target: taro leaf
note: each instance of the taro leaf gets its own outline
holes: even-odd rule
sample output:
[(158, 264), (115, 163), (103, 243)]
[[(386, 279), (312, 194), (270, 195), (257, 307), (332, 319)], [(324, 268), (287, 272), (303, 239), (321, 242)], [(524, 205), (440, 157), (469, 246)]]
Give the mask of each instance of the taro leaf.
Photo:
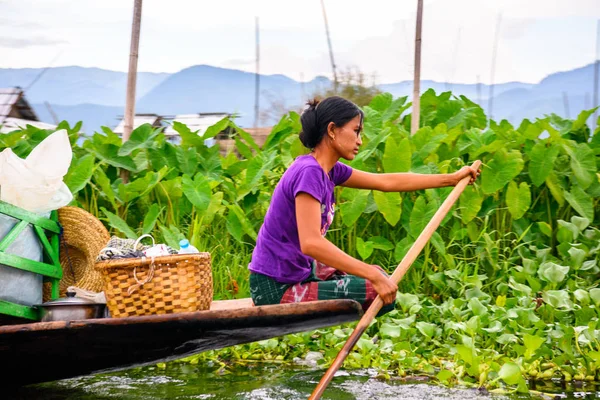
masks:
[(579, 229), (575, 224), (562, 220), (558, 220), (559, 229), (558, 230), (557, 237), (561, 243), (564, 242), (571, 242), (577, 238), (580, 233)]
[(498, 343), (503, 344), (515, 343), (519, 340), (518, 339), (514, 334), (501, 334), (496, 340)]
[(226, 129), (230, 125), (230, 121), (228, 117), (226, 117), (207, 128), (202, 137), (203, 140), (205, 140), (213, 138)]
[(390, 93), (385, 92), (377, 95), (373, 98), (369, 104), (369, 107), (379, 112), (382, 112), (392, 105), (393, 97)]
[(184, 193), (187, 198), (199, 212), (203, 212), (207, 210), (210, 203), (212, 193), (209, 182), (201, 173), (197, 173), (193, 180), (189, 175), (183, 175), (182, 180), (182, 188)]
[(487, 165), (483, 169), (481, 175), (482, 187), (484, 194), (489, 194), (494, 193), (502, 188), (519, 174), (523, 168), (523, 160), (520, 152), (516, 150), (508, 151), (502, 149), (495, 153), (493, 159), (489, 161)]
[(228, 206), (230, 214), (233, 213), (235, 214), (240, 225), (243, 231), (256, 242), (257, 234), (249, 219), (246, 216), (241, 208), (237, 204), (233, 204)]
[(569, 297), (569, 292), (565, 290), (550, 290), (543, 292), (542, 297), (545, 303), (550, 305), (556, 309), (562, 309), (568, 311), (573, 309), (573, 305)]
[(538, 222), (537, 224), (539, 228), (542, 233), (543, 234), (548, 237), (552, 237), (552, 230), (551, 226), (548, 223), (544, 222)]
[(155, 203), (151, 205), (144, 219), (142, 229), (142, 234), (148, 234), (152, 232), (156, 223), (161, 210), (159, 205)]
[(266, 171), (270, 169), (275, 160), (275, 154), (271, 153), (267, 154), (265, 153), (261, 153), (251, 159), (247, 166), (246, 175), (246, 186), (252, 188), (257, 187), (260, 180), (263, 176)]
[(410, 107), (410, 103), (406, 103), (408, 96), (404, 96), (393, 100), (391, 104), (385, 110), (382, 115), (383, 122), (392, 122), (396, 120), (402, 113)]
[(101, 196), (106, 197), (113, 206), (113, 208), (117, 208), (115, 201), (115, 194), (110, 181), (102, 168), (97, 168), (94, 173), (94, 177), (95, 183), (99, 186), (101, 190), (99, 193)]
[(186, 174), (192, 176), (197, 173), (198, 165), (198, 151), (194, 148), (190, 148), (186, 149), (180, 146), (176, 148), (176, 158), (178, 162), (180, 170), (182, 174)]
[(229, 125), (234, 128), (236, 133), (248, 146), (258, 153), (260, 153), (261, 149), (260, 148), (256, 143), (252, 136), (247, 132), (245, 130), (238, 126), (232, 121), (231, 122), (230, 120)]
[(498, 372), (498, 377), (506, 383), (510, 385), (515, 385), (519, 383), (523, 379), (521, 373), (520, 367), (516, 363), (512, 362), (506, 362), (501, 368)]
[(355, 158), (350, 164), (355, 166), (371, 158), (373, 154), (381, 143), (385, 143), (387, 139), (391, 134), (392, 132), (390, 128), (384, 128), (377, 136), (368, 141), (368, 143), (361, 150)]
[(571, 207), (581, 215), (591, 221), (595, 220), (594, 219), (594, 211), (593, 200), (581, 187), (577, 186), (572, 186), (571, 192), (564, 192), (565, 198)]
[(509, 184), (506, 196), (506, 202), (509, 210), (514, 220), (517, 220), (524, 216), (531, 204), (531, 194), (529, 186), (525, 182), (521, 182), (518, 188), (515, 181), (511, 181)]
[(204, 146), (204, 140), (198, 135), (198, 131), (192, 132), (187, 125), (179, 122), (175, 121), (172, 126), (174, 130), (178, 133), (182, 140), (181, 143), (181, 147), (185, 148), (194, 147), (199, 147)]
[(411, 167), (412, 151), (410, 142), (408, 138), (402, 139), (399, 143), (393, 138), (389, 138), (386, 143), (384, 153), (382, 159), (383, 168), (386, 173), (402, 172), (406, 172), (410, 171)]
[(110, 226), (118, 230), (126, 235), (130, 239), (137, 239), (138, 235), (128, 225), (123, 219), (116, 215), (110, 212), (103, 207), (101, 209), (108, 218)]
[(415, 241), (410, 238), (408, 236), (402, 239), (396, 244), (394, 252), (394, 258), (396, 262), (400, 262), (405, 256)]
[(454, 375), (450, 370), (446, 369), (441, 369), (436, 376), (437, 379), (442, 382), (448, 382), (452, 377), (453, 379)]
[(421, 321), (420, 321), (416, 323), (416, 328), (425, 336), (430, 339), (434, 337), (436, 333), (437, 326), (434, 324)]
[(587, 124), (586, 123), (586, 122), (590, 116), (594, 113), (597, 108), (598, 107), (595, 108), (581, 111), (577, 118), (573, 123), (572, 130), (574, 131), (578, 130)]
[(554, 162), (558, 154), (559, 150), (557, 146), (547, 147), (544, 142), (538, 142), (532, 149), (529, 155), (530, 158), (528, 171), (533, 184), (538, 187), (545, 181), (548, 175), (554, 169)]
[(387, 239), (383, 237), (379, 236), (369, 237), (369, 241), (373, 243), (373, 247), (374, 249), (378, 249), (386, 251), (389, 251), (394, 249), (394, 245)]
[(548, 282), (557, 283), (562, 282), (565, 278), (570, 268), (567, 266), (562, 266), (552, 262), (545, 262), (540, 265), (538, 271), (538, 275), (544, 280)]
[(227, 220), (226, 227), (228, 232), (235, 238), (237, 242), (242, 243), (243, 234), (244, 234), (242, 226), (237, 215), (233, 212), (229, 212), (227, 216)]
[(422, 232), (425, 227), (429, 222), (437, 210), (434, 203), (427, 204), (425, 196), (419, 196), (416, 201), (410, 216), (410, 234), (416, 238)]
[(356, 239), (356, 247), (358, 252), (360, 256), (363, 260), (367, 259), (373, 252), (374, 249), (373, 244), (371, 241), (364, 242), (362, 238), (358, 237)]
[(104, 161), (108, 164), (118, 168), (122, 168), (133, 172), (137, 172), (138, 168), (133, 159), (129, 156), (118, 156), (119, 147), (117, 145), (109, 144), (93, 144), (88, 140), (84, 142), (82, 147), (96, 156), (99, 160)]
[(529, 286), (516, 282), (512, 276), (509, 279), (509, 287), (513, 289), (514, 291), (522, 293), (526, 296), (530, 296), (532, 291), (532, 290)]
[(122, 192), (122, 197), (125, 202), (127, 202), (139, 197), (142, 197), (149, 193), (162, 179), (168, 171), (168, 167), (165, 166), (160, 170), (156, 172), (152, 171), (147, 172), (144, 176), (133, 181), (126, 185), (121, 184), (119, 187), (120, 192)]
[(179, 230), (177, 228), (172, 226), (170, 229), (165, 226), (160, 225), (160, 229), (164, 239), (167, 245), (175, 249), (179, 248), (179, 241), (183, 238), (180, 234)]
[(496, 333), (500, 332), (504, 330), (504, 327), (501, 322), (500, 322), (496, 320), (491, 323), (489, 327), (485, 328), (480, 328), (483, 330), (489, 333)]
[(555, 200), (558, 202), (561, 207), (564, 205), (565, 199), (564, 191), (561, 186), (557, 176), (553, 171), (547, 177), (545, 182)]
[(446, 249), (445, 244), (441, 236), (438, 232), (434, 232), (430, 240), (431, 243), (434, 247), (439, 255), (443, 255), (442, 256), (446, 254)]
[(565, 146), (571, 159), (571, 166), (573, 173), (577, 179), (578, 187), (579, 185), (582, 189), (586, 189), (589, 187), (596, 177), (596, 157), (594, 153), (586, 143), (579, 143), (573, 151), (569, 147)]
[(93, 154), (88, 153), (71, 164), (71, 165), (64, 179), (64, 181), (69, 188), (72, 194), (74, 195), (85, 187), (89, 183), (94, 171), (94, 164), (95, 158)]
[(398, 325), (387, 322), (383, 323), (382, 323), (379, 329), (380, 334), (384, 337), (386, 337), (397, 338), (401, 336), (401, 329)]
[(373, 197), (378, 209), (388, 223), (392, 226), (396, 226), (401, 217), (402, 205), (402, 199), (399, 193), (395, 192), (387, 192), (373, 191)]
[(160, 133), (160, 129), (153, 129), (151, 125), (147, 123), (141, 125), (132, 131), (129, 139), (125, 142), (122, 145), (118, 152), (118, 156), (127, 156), (131, 154), (134, 150), (151, 147), (153, 144), (153, 139)]
[(590, 297), (594, 303), (597, 307), (600, 306), (600, 289), (598, 288), (593, 288), (589, 290), (589, 293)]
[(252, 159), (253, 155), (252, 151), (249, 146), (242, 141), (239, 137), (235, 137), (236, 148), (241, 155), (247, 159)]
[(340, 208), (343, 222), (346, 226), (352, 226), (358, 219), (366, 208), (368, 196), (371, 191), (345, 188), (342, 192), (342, 196), (346, 201), (340, 204)]
[(531, 335), (526, 333), (523, 337), (523, 339), (526, 350), (524, 355), (526, 359), (532, 357), (535, 351), (541, 347), (545, 340), (544, 338), (535, 335)]
[(459, 199), (460, 209), (462, 222), (466, 224), (473, 220), (481, 209), (483, 198), (478, 192), (474, 186), (468, 186), (461, 195)]
[(474, 353), (474, 349), (472, 346), (460, 345), (456, 345), (456, 348), (459, 359), (463, 360), (466, 364), (472, 364), (475, 357)]

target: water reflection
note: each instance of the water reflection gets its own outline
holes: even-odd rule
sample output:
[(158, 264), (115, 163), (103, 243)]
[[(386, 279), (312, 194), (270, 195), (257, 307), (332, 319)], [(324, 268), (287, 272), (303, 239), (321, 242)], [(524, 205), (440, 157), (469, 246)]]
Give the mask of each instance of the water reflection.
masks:
[[(169, 363), (166, 368), (150, 367), (133, 369), (123, 372), (65, 380), (22, 388), (2, 398), (18, 400), (96, 400), (120, 399), (129, 400), (175, 399), (180, 400), (204, 399), (217, 400), (268, 400), (307, 399), (322, 376), (324, 370), (282, 368), (277, 365), (254, 364), (243, 368), (227, 369), (178, 363)], [(322, 399), (349, 400), (386, 400), (390, 399), (411, 400), (463, 400), (502, 399), (511, 400), (547, 398), (570, 399), (599, 399), (597, 387), (593, 385), (562, 387), (557, 383), (532, 384), (532, 388), (548, 394), (542, 397), (529, 395), (500, 396), (474, 389), (448, 388), (430, 384), (415, 382), (384, 381), (377, 378), (373, 371), (362, 370), (349, 373), (341, 371), (328, 388)]]

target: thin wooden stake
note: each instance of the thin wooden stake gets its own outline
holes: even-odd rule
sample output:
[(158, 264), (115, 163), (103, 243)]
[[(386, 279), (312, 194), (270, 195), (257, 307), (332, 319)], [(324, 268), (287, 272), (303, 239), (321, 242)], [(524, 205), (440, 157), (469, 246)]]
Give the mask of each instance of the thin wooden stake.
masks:
[[(598, 93), (600, 65), (600, 20), (598, 20), (597, 23), (596, 49), (596, 57), (594, 67), (593, 102), (592, 107), (598, 107)], [(592, 128), (594, 131), (597, 127), (598, 110), (596, 109), (593, 116)]]
[[(470, 176), (467, 176), (459, 182), (444, 201), (441, 206), (423, 230), (389, 279), (396, 284), (398, 284), (418, 256), (446, 215), (450, 210), (470, 181)], [(309, 398), (309, 400), (319, 400), (325, 390), (337, 371), (342, 365), (349, 353), (373, 320), (383, 305), (382, 299), (378, 295), (361, 319), (345, 344)], [(470, 167), (478, 171), (482, 161), (477, 160)]]
[[(135, 108), (135, 101), (137, 70), (139, 47), (139, 41), (141, 26), (142, 0), (135, 0), (134, 5), (130, 51), (126, 98), (126, 102), (124, 120), (124, 128), (122, 138), (122, 142), (129, 140), (133, 127)], [(129, 171), (121, 168), (121, 177), (126, 184), (129, 178)]]
[(416, 32), (415, 35), (415, 57), (414, 70), (413, 93), (411, 124), (411, 134), (413, 134), (419, 129), (420, 121), (420, 80), (421, 58), (422, 30), (423, 6), (423, 0), (418, 0), (417, 7)]

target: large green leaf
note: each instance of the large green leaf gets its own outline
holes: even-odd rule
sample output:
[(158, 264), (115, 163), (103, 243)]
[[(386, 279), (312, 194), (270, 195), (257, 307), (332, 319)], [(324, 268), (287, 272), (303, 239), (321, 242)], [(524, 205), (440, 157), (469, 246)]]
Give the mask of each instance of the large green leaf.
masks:
[(571, 188), (571, 192), (564, 192), (564, 197), (574, 210), (578, 212), (580, 216), (584, 217), (591, 221), (595, 220), (594, 219), (594, 209), (593, 200), (583, 189), (578, 186), (574, 186)]
[(154, 228), (161, 210), (159, 204), (152, 204), (148, 210), (143, 222), (142, 229), (142, 234), (150, 234)]
[(387, 192), (373, 191), (373, 196), (378, 209), (388, 223), (392, 226), (396, 226), (401, 217), (402, 205), (402, 199), (399, 193), (395, 192)]
[(204, 212), (209, 208), (211, 197), (211, 190), (209, 182), (201, 173), (195, 175), (194, 179), (187, 175), (183, 175), (182, 180), (182, 189), (187, 199), (196, 207), (199, 212)]
[(343, 222), (346, 226), (352, 226), (358, 219), (364, 211), (366, 207), (368, 198), (370, 191), (345, 188), (342, 193), (342, 198), (347, 200), (340, 204), (340, 208)]
[(466, 224), (473, 220), (477, 215), (481, 208), (483, 200), (483, 196), (480, 195), (475, 187), (476, 186), (467, 186), (459, 198), (460, 211), (461, 215), (462, 222)]
[(571, 166), (573, 173), (577, 179), (577, 184), (583, 189), (587, 189), (596, 178), (596, 156), (587, 144), (581, 143), (571, 150), (568, 146), (564, 147), (568, 150), (571, 161)]
[(247, 217), (243, 211), (237, 204), (233, 204), (228, 206), (230, 213), (234, 213), (237, 218), (237, 220), (241, 226), (242, 230), (256, 242), (257, 234), (251, 222)]
[(202, 137), (203, 140), (213, 138), (230, 126), (230, 121), (228, 117), (222, 119), (213, 125), (207, 128)]
[(545, 182), (552, 195), (557, 202), (562, 207), (565, 201), (565, 192), (562, 188), (558, 179), (557, 175), (552, 171), (547, 177)]
[(384, 92), (377, 95), (373, 98), (369, 104), (369, 107), (377, 111), (382, 112), (392, 105), (393, 97), (391, 93)]
[(146, 123), (141, 125), (132, 131), (129, 140), (123, 143), (121, 147), (118, 152), (118, 156), (127, 156), (131, 154), (134, 150), (151, 147), (153, 143), (153, 139), (160, 133), (160, 129), (153, 129), (150, 124)]
[(538, 270), (538, 274), (543, 280), (554, 283), (558, 283), (562, 282), (565, 278), (570, 268), (567, 266), (562, 266), (552, 262), (546, 262), (541, 264)]
[(116, 229), (125, 234), (128, 238), (133, 239), (137, 239), (138, 235), (129, 226), (123, 219), (116, 215), (110, 212), (103, 207), (101, 209), (106, 216), (108, 217), (109, 223), (111, 227)]
[(523, 182), (517, 187), (516, 181), (511, 181), (509, 184), (506, 195), (506, 203), (511, 214), (514, 220), (519, 219), (525, 215), (531, 204), (531, 192), (527, 183)]
[(387, 140), (382, 160), (385, 173), (404, 172), (410, 171), (411, 167), (412, 152), (410, 142), (408, 138), (402, 139), (398, 144), (393, 137)]
[(179, 166), (181, 172), (188, 175), (192, 176), (197, 173), (198, 167), (198, 154), (195, 148), (190, 148), (186, 149), (182, 147), (176, 147), (176, 156)]
[(198, 131), (192, 132), (187, 125), (179, 122), (175, 121), (172, 126), (174, 130), (178, 133), (182, 140), (181, 144), (181, 148), (198, 147), (204, 146), (204, 139), (198, 135)]
[(94, 167), (95, 157), (91, 154), (88, 153), (71, 164), (71, 165), (64, 179), (65, 184), (69, 187), (70, 191), (74, 195), (85, 187), (89, 183), (94, 171)]
[(508, 384), (513, 385), (517, 384), (523, 379), (521, 373), (520, 367), (516, 363), (512, 362), (507, 362), (503, 365), (498, 373), (498, 377)]
[(493, 158), (483, 169), (481, 174), (482, 188), (483, 192), (487, 194), (494, 193), (502, 188), (519, 174), (523, 168), (523, 161), (521, 153), (515, 150), (509, 151), (502, 149), (495, 153)]
[(373, 243), (369, 241), (365, 242), (362, 238), (358, 237), (356, 239), (356, 247), (357, 251), (362, 259), (365, 260), (373, 253), (374, 248)]
[(420, 235), (420, 234), (431, 219), (437, 210), (434, 204), (428, 204), (424, 196), (419, 196), (416, 201), (411, 213), (410, 218), (410, 234), (415, 238)]
[(559, 151), (558, 147), (555, 146), (547, 147), (544, 142), (538, 142), (533, 147), (529, 155), (530, 158), (528, 171), (533, 184), (539, 187), (546, 179), (553, 169), (555, 161)]

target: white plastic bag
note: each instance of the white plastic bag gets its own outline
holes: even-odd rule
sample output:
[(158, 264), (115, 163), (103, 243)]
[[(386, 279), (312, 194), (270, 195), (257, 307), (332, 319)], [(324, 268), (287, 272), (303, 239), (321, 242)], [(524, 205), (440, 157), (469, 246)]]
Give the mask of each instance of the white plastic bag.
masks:
[(72, 156), (72, 151), (67, 132), (63, 129), (53, 133), (45, 139), (30, 153), (26, 159), (21, 159), (8, 148), (0, 153), (0, 199), (6, 202), (32, 212), (43, 214), (67, 205), (71, 202), (73, 196), (63, 180), (71, 164)]

